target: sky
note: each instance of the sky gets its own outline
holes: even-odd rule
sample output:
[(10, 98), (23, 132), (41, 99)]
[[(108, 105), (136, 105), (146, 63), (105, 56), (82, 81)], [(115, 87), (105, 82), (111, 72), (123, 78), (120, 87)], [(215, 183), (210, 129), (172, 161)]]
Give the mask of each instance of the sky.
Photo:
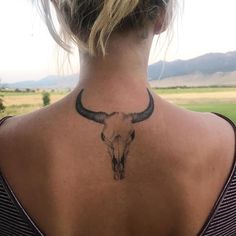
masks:
[[(56, 44), (51, 37), (31, 0), (0, 0), (0, 78), (1, 82), (13, 82), (25, 80), (36, 80), (50, 75), (59, 73), (57, 63), (57, 48)], [(167, 46), (160, 43), (154, 50), (153, 46), (150, 56), (149, 64), (164, 59), (170, 61), (178, 59), (187, 59), (196, 57), (211, 52), (221, 52), (236, 51), (236, 32), (235, 28), (236, 16), (235, 12), (236, 4), (236, 0), (180, 0), (177, 16), (173, 30), (173, 37), (166, 53)], [(78, 59), (74, 69), (71, 73), (79, 72), (79, 68)], [(166, 40), (166, 36), (163, 34), (161, 42)]]

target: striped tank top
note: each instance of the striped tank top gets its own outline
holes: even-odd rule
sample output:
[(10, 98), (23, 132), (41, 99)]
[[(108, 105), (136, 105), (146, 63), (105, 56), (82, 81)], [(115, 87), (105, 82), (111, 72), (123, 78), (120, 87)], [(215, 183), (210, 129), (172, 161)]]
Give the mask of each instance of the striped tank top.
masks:
[[(214, 114), (224, 119), (231, 124), (234, 130), (235, 134), (235, 148), (234, 161), (229, 174), (223, 188), (220, 193), (206, 221), (197, 235), (198, 236), (236, 236), (236, 125), (228, 118), (218, 113), (212, 112)], [(0, 173), (0, 236), (46, 236), (40, 230), (35, 223), (27, 213), (22, 205), (17, 198), (7, 181), (5, 177)], [(0, 126), (8, 118), (12, 116), (7, 116), (0, 120)]]

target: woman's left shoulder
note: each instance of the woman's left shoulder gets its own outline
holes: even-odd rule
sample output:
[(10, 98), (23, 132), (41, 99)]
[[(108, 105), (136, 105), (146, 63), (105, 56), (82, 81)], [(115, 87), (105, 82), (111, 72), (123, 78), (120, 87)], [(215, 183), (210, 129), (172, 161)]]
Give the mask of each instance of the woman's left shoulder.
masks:
[(0, 119), (0, 169), (1, 167), (2, 159), (4, 155), (5, 147), (5, 145), (8, 139), (7, 134), (8, 133), (7, 130), (9, 126), (10, 120), (11, 120), (13, 116), (11, 116), (7, 115), (9, 116), (5, 116), (1, 118)]
[(7, 116), (3, 116), (5, 117), (0, 118), (0, 126), (2, 126), (5, 122), (6, 124), (6, 121), (10, 118), (14, 116), (9, 115)]

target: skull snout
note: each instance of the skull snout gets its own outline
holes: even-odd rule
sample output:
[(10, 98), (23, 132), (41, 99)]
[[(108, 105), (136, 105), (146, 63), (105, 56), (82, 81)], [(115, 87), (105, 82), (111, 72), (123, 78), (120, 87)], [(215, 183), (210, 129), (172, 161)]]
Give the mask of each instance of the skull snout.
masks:
[(114, 172), (114, 179), (123, 179), (124, 177), (124, 169), (125, 171), (124, 163), (124, 159), (125, 161), (124, 154), (121, 159), (118, 159), (113, 156), (112, 161), (112, 168)]
[(113, 158), (112, 161), (112, 168), (114, 172), (114, 179), (117, 180), (123, 179), (125, 175), (124, 173), (125, 173), (124, 161), (120, 160), (118, 160), (115, 158)]
[(124, 157), (123, 155), (121, 159), (118, 159), (113, 156), (112, 161), (112, 165), (113, 171), (121, 171), (119, 172), (124, 171)]

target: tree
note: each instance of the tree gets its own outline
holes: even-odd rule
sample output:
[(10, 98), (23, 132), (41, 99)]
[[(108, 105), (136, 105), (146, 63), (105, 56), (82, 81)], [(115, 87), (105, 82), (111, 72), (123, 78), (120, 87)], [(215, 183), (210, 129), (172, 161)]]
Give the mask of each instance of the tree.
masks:
[(42, 100), (43, 98), (43, 105), (46, 106), (50, 104), (50, 93), (48, 92), (43, 92), (42, 95), (43, 95)]
[[(1, 98), (2, 97), (4, 97), (1, 93), (0, 96), (0, 112), (4, 112), (6, 108), (3, 103), (4, 103), (4, 102), (3, 98)], [(0, 79), (0, 83), (1, 85), (1, 77)], [(1, 87), (2, 86), (0, 86), (0, 87)]]
[(0, 112), (4, 112), (6, 108), (3, 103), (4, 101), (1, 97), (0, 100)]

